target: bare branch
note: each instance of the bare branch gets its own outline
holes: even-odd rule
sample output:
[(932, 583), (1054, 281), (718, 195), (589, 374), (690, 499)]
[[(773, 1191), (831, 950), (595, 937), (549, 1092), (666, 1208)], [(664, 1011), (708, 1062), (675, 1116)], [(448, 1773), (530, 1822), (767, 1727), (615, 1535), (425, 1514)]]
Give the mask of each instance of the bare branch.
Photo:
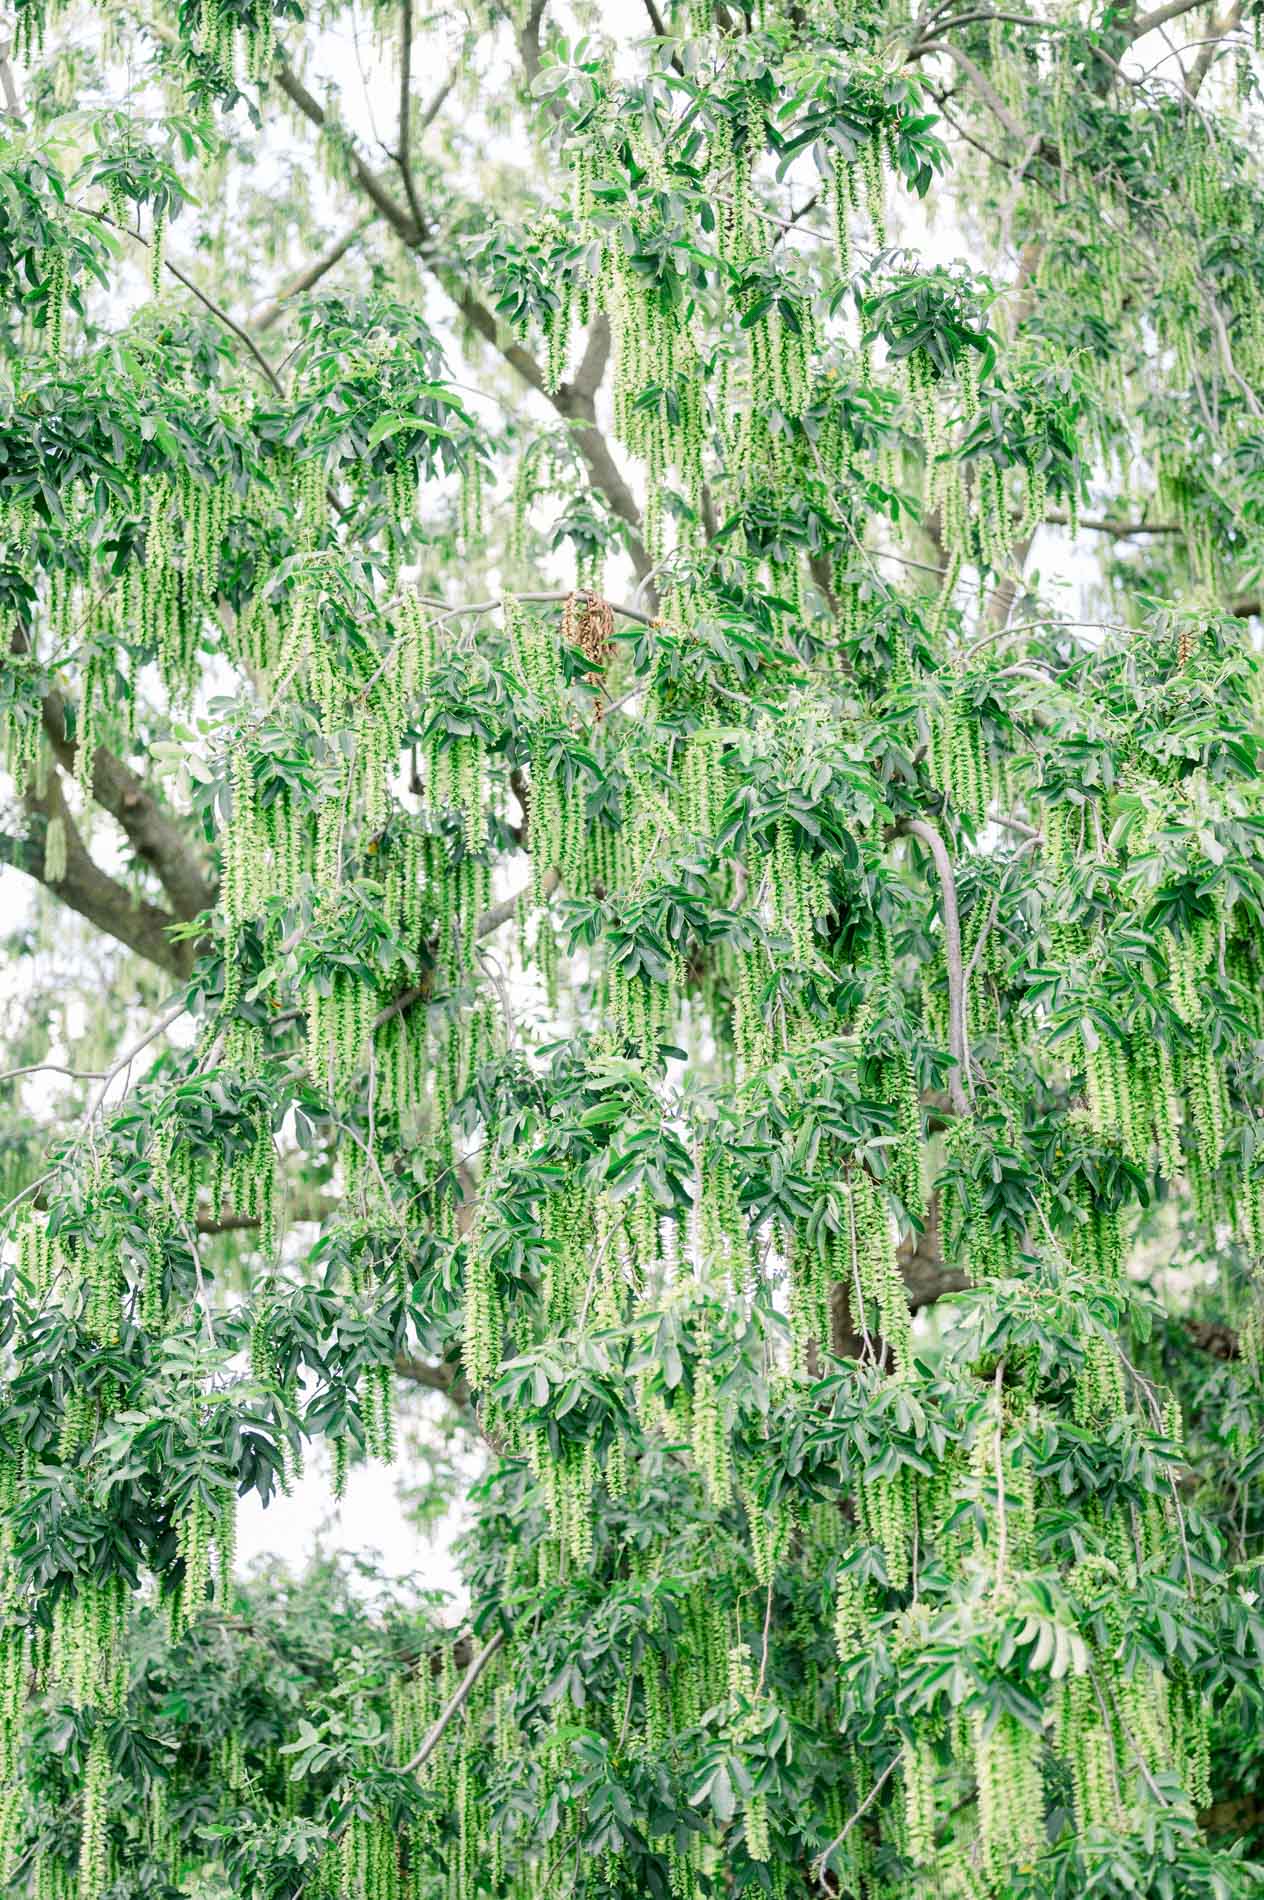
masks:
[[(400, 237), (411, 246), (418, 244), (425, 234), (414, 222), (408, 209), (399, 203), (384, 182), (365, 161), (352, 140), (345, 140), (345, 150), (351, 173), (359, 187)], [(275, 77), (281, 89), (307, 120), (319, 130), (325, 130), (328, 114), (285, 60), (277, 63)]]

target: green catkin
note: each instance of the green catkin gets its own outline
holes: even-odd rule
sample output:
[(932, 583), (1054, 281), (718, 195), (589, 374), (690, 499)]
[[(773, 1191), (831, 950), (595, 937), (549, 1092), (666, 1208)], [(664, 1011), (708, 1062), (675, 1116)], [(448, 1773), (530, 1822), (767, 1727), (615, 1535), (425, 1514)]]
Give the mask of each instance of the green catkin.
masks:
[(94, 1729), (89, 1743), (82, 1784), (77, 1900), (101, 1900), (109, 1879), (109, 1790), (111, 1774), (104, 1729), (98, 1724)]
[(919, 1866), (927, 1865), (933, 1857), (935, 1828), (935, 1788), (938, 1772), (932, 1748), (925, 1739), (905, 1743), (902, 1760), (904, 1792), (904, 1849), (909, 1859)]
[(1033, 1858), (1043, 1837), (1043, 1799), (1039, 1762), (1040, 1736), (1006, 1713), (987, 1731), (982, 1717), (972, 1719), (973, 1753), (978, 1795), (979, 1835), (985, 1869), (997, 1887), (1007, 1879), (1015, 1863)]
[(462, 1353), (466, 1374), (475, 1389), (482, 1390), (489, 1386), (499, 1364), (501, 1327), (494, 1271), (481, 1240), (482, 1218), (471, 1229), (466, 1254), (465, 1324)]

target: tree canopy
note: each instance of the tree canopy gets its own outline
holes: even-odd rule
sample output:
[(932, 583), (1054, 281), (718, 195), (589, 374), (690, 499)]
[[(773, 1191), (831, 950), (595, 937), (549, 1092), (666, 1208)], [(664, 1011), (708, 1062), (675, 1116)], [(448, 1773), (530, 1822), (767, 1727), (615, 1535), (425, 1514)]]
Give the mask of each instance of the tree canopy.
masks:
[[(0, 70), (0, 716), (6, 904), (0, 1319), (0, 1881), (28, 1900), (807, 1900), (1247, 1899), (1264, 1891), (1264, 1550), (1260, 1277), (1264, 1270), (1264, 192), (1258, 0), (1046, 0), (1004, 11), (962, 0), (644, 0), (644, 14), (552, 0), (427, 11), (408, 0), (21, 1)], [(420, 1413), (479, 1449), (459, 1618), (428, 1592), (360, 1590), (344, 1565), (237, 1574), (236, 1503), (286, 1490), (316, 1453), (340, 1496)]]

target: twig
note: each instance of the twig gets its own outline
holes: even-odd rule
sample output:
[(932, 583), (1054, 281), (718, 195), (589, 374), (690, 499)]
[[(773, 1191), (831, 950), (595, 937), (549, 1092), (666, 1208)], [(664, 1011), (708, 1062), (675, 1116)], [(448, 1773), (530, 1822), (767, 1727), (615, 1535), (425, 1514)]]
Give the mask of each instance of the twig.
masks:
[(99, 1081), (104, 1080), (105, 1072), (77, 1071), (59, 1064), (46, 1062), (28, 1065), (0, 1073), (0, 1083), (6, 1082), (37, 1073), (56, 1073), (76, 1080)]
[(112, 1084), (144, 1050), (186, 1012), (187, 1006), (182, 1003), (161, 1018), (139, 1041), (132, 1045), (100, 1079), (101, 1085), (86, 1112), (82, 1126), (74, 1140), (52, 1168), (22, 1189), (0, 1208), (0, 1221), (24, 1199), (55, 1178), (90, 1133)]
[(1041, 833), (1031, 831), (1024, 837), (1007, 865), (993, 895), (989, 913), (981, 929), (964, 972), (964, 984), (967, 991), (987, 940), (997, 921), (1001, 899), (1010, 871), (1023, 855), (1042, 841)]
[[(561, 603), (571, 598), (572, 590), (561, 592), (535, 592), (515, 593), (511, 596), (499, 596), (485, 601), (449, 608), (433, 597), (420, 597), (424, 604), (440, 608), (440, 618), (446, 619), (476, 615), (494, 611), (502, 606), (507, 598), (526, 603)], [(632, 607), (609, 602), (610, 609), (617, 616), (651, 628), (657, 624), (655, 616)]]
[(252, 328), (257, 334), (270, 329), (283, 316), (285, 303), (311, 288), (348, 253), (374, 222), (373, 217), (364, 217), (314, 261), (286, 283), (253, 322)]
[(852, 1814), (838, 1834), (817, 1859), (815, 1873), (819, 1884), (824, 1885), (824, 1876), (828, 1869), (829, 1860), (845, 1840), (852, 1829), (868, 1810), (902, 1758), (904, 1750), (902, 1745), (892, 1757), (866, 1797)]
[(433, 1753), (447, 1728), (466, 1702), (476, 1683), (489, 1661), (504, 1646), (505, 1636), (503, 1631), (497, 1631), (481, 1651), (472, 1659), (461, 1682), (427, 1734), (416, 1754), (406, 1763), (402, 1772), (409, 1774), (416, 1774)]

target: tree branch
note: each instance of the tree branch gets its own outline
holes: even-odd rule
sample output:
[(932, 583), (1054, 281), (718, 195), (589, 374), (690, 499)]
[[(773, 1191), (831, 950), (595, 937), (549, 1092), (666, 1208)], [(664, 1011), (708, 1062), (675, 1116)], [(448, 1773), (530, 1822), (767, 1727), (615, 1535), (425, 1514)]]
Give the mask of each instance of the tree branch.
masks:
[(1243, 7), (1240, 0), (1234, 0), (1224, 18), (1213, 25), (1211, 37), (1204, 41), (1186, 84), (1185, 89), (1192, 100), (1196, 98), (1209, 72), (1217, 51), (1227, 38), (1236, 32), (1242, 21)]
[[(495, 315), (464, 280), (436, 254), (436, 230), (423, 218), (404, 208), (358, 152), (353, 142), (347, 139), (346, 154), (353, 178), (408, 247), (414, 250), (476, 334), (490, 343), (530, 388), (547, 399), (562, 417), (573, 424), (576, 445), (588, 468), (593, 486), (603, 494), (613, 513), (627, 526), (629, 553), (639, 580), (648, 577), (652, 565), (640, 535), (641, 513), (596, 421), (594, 397), (579, 380), (550, 393), (545, 376), (532, 354), (506, 333)], [(329, 115), (283, 60), (275, 73), (282, 91), (317, 129), (324, 129)]]
[(947, 41), (933, 40), (922, 41), (909, 49), (906, 64), (930, 54), (943, 53), (953, 60), (973, 87), (984, 104), (1012, 138), (1021, 144), (1025, 142), (1024, 131), (981, 69), (967, 55)]
[[(91, 787), (94, 800), (119, 823), (138, 857), (150, 866), (163, 886), (178, 920), (189, 921), (214, 904), (214, 886), (199, 868), (186, 835), (162, 808), (137, 775), (104, 745), (98, 745), (93, 756)], [(78, 746), (70, 737), (66, 703), (55, 689), (46, 694), (42, 706), (43, 722), (54, 756), (65, 771), (73, 774)]]
[[(108, 936), (182, 981), (191, 969), (194, 953), (190, 943), (174, 941), (169, 933), (178, 918), (135, 895), (98, 868), (86, 850), (68, 809), (57, 770), (50, 766), (47, 786), (42, 794), (32, 791), (24, 800), (27, 811), (38, 821), (33, 834), (26, 839), (0, 838), (0, 860), (25, 873)], [(66, 843), (65, 874), (54, 883), (47, 877), (45, 858), (46, 826), (56, 818), (62, 822)]]
[[(519, 891), (492, 906), (478, 918), (475, 932), (477, 940), (481, 941), (512, 918), (524, 893)], [(371, 1029), (376, 1030), (429, 995), (431, 986), (427, 979), (402, 992), (373, 1019)], [(559, 880), (557, 870), (549, 869), (542, 881), (543, 894), (548, 895), (557, 887)]]
[(598, 313), (591, 323), (584, 353), (575, 376), (566, 387), (579, 399), (590, 401), (594, 399), (603, 379), (608, 362), (611, 345), (610, 323), (605, 313)]
[[(417, 245), (425, 234), (413, 221), (411, 213), (397, 201), (384, 182), (365, 161), (350, 137), (345, 140), (345, 152), (351, 173), (359, 187), (400, 237), (411, 247)], [(305, 118), (321, 132), (325, 129), (328, 116), (324, 108), (283, 58), (276, 66), (275, 77), (280, 88)]]
[(423, 228), (424, 220), (416, 192), (416, 186), (412, 171), (410, 150), (411, 134), (411, 69), (413, 26), (412, 0), (401, 0), (400, 43), (400, 82), (397, 161), (410, 210), (418, 230)]
[(966, 1024), (965, 974), (962, 957), (956, 883), (950, 857), (941, 835), (928, 821), (910, 818), (901, 828), (924, 843), (934, 860), (940, 884), (940, 909), (944, 924), (945, 952), (949, 998), (950, 1051), (955, 1066), (949, 1077), (949, 1093), (954, 1111), (960, 1115), (968, 1114), (969, 1058)]
[(375, 221), (371, 215), (363, 218), (308, 266), (292, 278), (277, 292), (275, 297), (260, 313), (251, 326), (256, 333), (261, 333), (273, 327), (283, 314), (285, 304), (313, 287), (349, 252)]
[(415, 1755), (405, 1765), (403, 1773), (416, 1774), (434, 1751), (446, 1730), (467, 1700), (483, 1670), (505, 1643), (504, 1631), (497, 1631), (485, 1646), (471, 1661), (461, 1682), (431, 1728)]
[(540, 28), (547, 5), (547, 0), (533, 0), (526, 20), (518, 36), (519, 49), (529, 86), (533, 85), (541, 69), (540, 46)]
[(408, 1354), (398, 1354), (393, 1366), (398, 1376), (428, 1389), (441, 1391), (461, 1408), (469, 1404), (471, 1396), (469, 1387), (459, 1367), (446, 1361), (435, 1364), (418, 1360)]
[(1168, 4), (1159, 7), (1133, 22), (1129, 41), (1134, 44), (1148, 33), (1204, 4), (1206, 0), (1169, 0)]

